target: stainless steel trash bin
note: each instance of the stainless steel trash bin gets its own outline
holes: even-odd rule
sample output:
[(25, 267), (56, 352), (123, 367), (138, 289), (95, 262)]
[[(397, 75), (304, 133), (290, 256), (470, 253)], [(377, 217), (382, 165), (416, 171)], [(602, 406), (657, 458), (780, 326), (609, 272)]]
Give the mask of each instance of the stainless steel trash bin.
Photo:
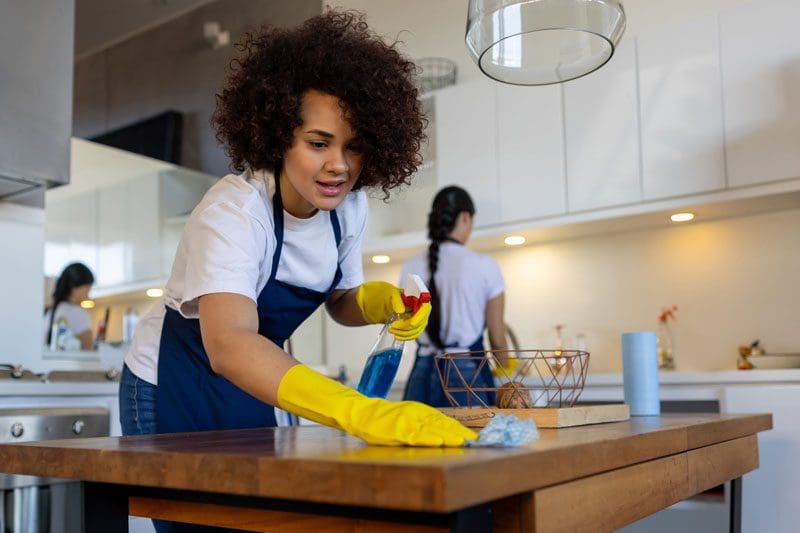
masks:
[[(0, 473), (0, 533), (78, 533), (82, 528), (80, 484), (63, 479), (13, 475)], [(73, 408), (34, 408), (0, 409), (0, 443), (27, 442), (32, 441), (109, 436), (109, 410), (101, 408), (77, 407)]]

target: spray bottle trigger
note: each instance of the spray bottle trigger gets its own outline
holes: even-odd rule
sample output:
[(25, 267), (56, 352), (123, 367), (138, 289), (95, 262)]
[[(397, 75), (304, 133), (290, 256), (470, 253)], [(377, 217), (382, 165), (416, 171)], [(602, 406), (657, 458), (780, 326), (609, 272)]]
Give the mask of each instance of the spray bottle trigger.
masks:
[(412, 315), (416, 313), (424, 303), (428, 303), (432, 300), (429, 292), (424, 292), (419, 294), (419, 296), (410, 296), (402, 295), (403, 301), (406, 307)]
[(421, 277), (415, 274), (409, 274), (406, 283), (402, 296), (403, 302), (412, 314), (416, 313), (423, 304), (430, 302), (431, 298), (430, 293), (427, 288)]

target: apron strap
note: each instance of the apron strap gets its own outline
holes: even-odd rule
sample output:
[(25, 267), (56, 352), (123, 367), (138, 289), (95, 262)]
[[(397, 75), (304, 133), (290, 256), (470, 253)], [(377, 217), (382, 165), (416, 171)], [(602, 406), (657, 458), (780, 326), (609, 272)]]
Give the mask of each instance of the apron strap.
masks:
[(269, 280), (275, 279), (277, 272), (282, 249), (284, 232), (283, 227), (284, 222), (283, 217), (283, 205), (281, 195), (279, 179), (281, 169), (278, 165), (275, 170), (275, 191), (273, 199), (273, 218), (274, 232), (276, 240), (276, 247), (273, 255), (272, 266)]
[(338, 248), (341, 243), (341, 230), (339, 221), (338, 216), (335, 209), (330, 212), (330, 217), (331, 223), (333, 227), (334, 234), (337, 251), (338, 253)]
[[(275, 191), (273, 199), (273, 218), (274, 232), (276, 240), (276, 247), (273, 256), (270, 276), (268, 280), (274, 280), (276, 277), (282, 250), (284, 231), (283, 206), (279, 179), (281, 168), (277, 167), (275, 171)], [(330, 211), (330, 219), (334, 234), (338, 257), (338, 248), (342, 241), (340, 222), (335, 209)], [(337, 257), (337, 269), (330, 291), (338, 284), (342, 276), (338, 258)]]

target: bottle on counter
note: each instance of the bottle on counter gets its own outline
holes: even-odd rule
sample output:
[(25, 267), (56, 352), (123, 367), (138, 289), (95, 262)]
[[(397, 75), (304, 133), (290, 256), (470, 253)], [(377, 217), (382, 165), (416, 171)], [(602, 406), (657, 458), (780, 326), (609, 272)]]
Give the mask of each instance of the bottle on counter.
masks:
[(132, 308), (128, 308), (123, 316), (123, 342), (127, 343), (132, 342), (139, 319), (137, 311)]
[(99, 322), (93, 348), (94, 350), (98, 350), (99, 344), (106, 341), (106, 334), (110, 313), (110, 308), (106, 308), (103, 316)]
[[(400, 317), (394, 314), (384, 326), (376, 342), (371, 351), (357, 388), (359, 392), (369, 397), (378, 398), (386, 398), (397, 374), (405, 342), (395, 338), (389, 331), (392, 323)], [(404, 290), (403, 299), (408, 313), (415, 313), (423, 303), (430, 302), (430, 293), (422, 280), (418, 275), (410, 274)]]
[(65, 343), (70, 333), (66, 319), (61, 316), (58, 320), (53, 322), (51, 332), (49, 349), (52, 351), (63, 351), (65, 348)]

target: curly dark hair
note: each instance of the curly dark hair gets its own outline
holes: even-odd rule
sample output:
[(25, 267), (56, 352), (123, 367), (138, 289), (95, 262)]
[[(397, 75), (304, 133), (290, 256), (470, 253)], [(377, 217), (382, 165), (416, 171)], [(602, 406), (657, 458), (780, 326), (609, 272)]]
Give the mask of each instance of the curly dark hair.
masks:
[(387, 198), (389, 190), (410, 182), (409, 178), (422, 163), (421, 149), (426, 121), (416, 86), (416, 66), (397, 51), (397, 42), (386, 44), (368, 28), (363, 14), (353, 11), (330, 11), (309, 19), (296, 29), (265, 27), (247, 34), (236, 46), (241, 55), (233, 60), (221, 93), (216, 95), (217, 106), (211, 120), (219, 142), (224, 145), (234, 170), (242, 173), (247, 167), (275, 172), (292, 143), (294, 129), (301, 125), (300, 106), (303, 93), (312, 89), (333, 95), (340, 100), (345, 116), (363, 145), (364, 165), (354, 188), (380, 187)]

